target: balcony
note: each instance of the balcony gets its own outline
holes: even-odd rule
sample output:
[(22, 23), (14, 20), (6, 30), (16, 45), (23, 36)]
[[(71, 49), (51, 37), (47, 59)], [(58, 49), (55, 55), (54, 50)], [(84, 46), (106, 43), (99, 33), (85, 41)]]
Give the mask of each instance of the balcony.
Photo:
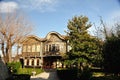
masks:
[(23, 52), (22, 55), (24, 57), (36, 57), (34, 56), (39, 57), (40, 55), (40, 53), (38, 52)]
[(47, 51), (44, 53), (43, 54), (44, 58), (46, 56), (61, 56), (59, 51)]

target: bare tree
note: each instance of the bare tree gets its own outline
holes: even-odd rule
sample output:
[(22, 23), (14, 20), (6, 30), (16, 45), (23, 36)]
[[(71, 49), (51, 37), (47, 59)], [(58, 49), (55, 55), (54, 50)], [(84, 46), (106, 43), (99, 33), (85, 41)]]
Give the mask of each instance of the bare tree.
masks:
[(110, 26), (107, 25), (103, 20), (101, 16), (100, 17), (100, 25), (98, 26), (97, 27), (94, 23), (95, 32), (94, 30), (94, 35), (98, 38), (102, 40), (105, 40), (112, 35), (112, 34), (115, 30), (114, 31), (114, 27)]
[(10, 13), (12, 14), (8, 13), (10, 14), (4, 14), (2, 15), (1, 13), (0, 18), (0, 36), (1, 48), (2, 52), (5, 62), (11, 62), (12, 51), (12, 47), (17, 43), (21, 43), (19, 42), (32, 31), (32, 25), (23, 17), (25, 16), (15, 13)]

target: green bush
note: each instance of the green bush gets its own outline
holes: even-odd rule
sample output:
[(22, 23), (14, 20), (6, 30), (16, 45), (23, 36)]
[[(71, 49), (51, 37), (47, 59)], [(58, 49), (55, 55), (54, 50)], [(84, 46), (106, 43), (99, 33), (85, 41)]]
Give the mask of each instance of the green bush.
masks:
[(78, 74), (78, 80), (90, 80), (91, 76), (92, 78), (92, 73), (90, 68), (86, 67), (83, 69), (84, 70), (79, 73)]
[(59, 69), (58, 71), (57, 69), (57, 74), (60, 80), (76, 80), (77, 76), (77, 69)]
[(12, 63), (7, 63), (7, 65), (11, 73), (18, 73), (18, 69), (21, 67), (21, 63), (19, 62), (10, 62)]
[(59, 69), (57, 70), (57, 74), (60, 80), (90, 80), (92, 77), (92, 73), (90, 68), (88, 67), (83, 67), (85, 68), (81, 71), (76, 68), (70, 69)]
[(26, 74), (13, 74), (12, 76), (6, 79), (7, 80), (30, 80), (30, 75)]
[(20, 62), (14, 62), (10, 63), (7, 63), (7, 65), (9, 69), (12, 74), (27, 74), (31, 75), (34, 70), (36, 73), (37, 74), (41, 73), (42, 71), (43, 73), (43, 70), (39, 68), (22, 68), (22, 66)]

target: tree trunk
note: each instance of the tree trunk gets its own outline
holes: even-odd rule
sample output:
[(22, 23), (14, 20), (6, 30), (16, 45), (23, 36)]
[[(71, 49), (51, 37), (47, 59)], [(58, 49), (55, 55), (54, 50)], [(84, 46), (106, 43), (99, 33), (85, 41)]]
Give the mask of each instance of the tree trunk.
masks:
[(11, 49), (12, 49), (10, 45), (9, 47), (8, 52), (8, 62), (12, 62), (12, 60)]
[(9, 46), (8, 51), (8, 62), (12, 62), (12, 56), (11, 52), (12, 48), (10, 44)]
[(7, 61), (5, 50), (4, 42), (2, 42), (1, 47), (1, 49), (3, 57), (4, 63), (8, 62)]
[(7, 62), (11, 62), (12, 60), (11, 50), (12, 50), (11, 40), (8, 40), (7, 43), (6, 52)]
[(79, 66), (80, 73), (81, 72), (83, 72), (83, 67), (84, 69), (83, 64), (83, 62), (80, 62), (78, 66)]

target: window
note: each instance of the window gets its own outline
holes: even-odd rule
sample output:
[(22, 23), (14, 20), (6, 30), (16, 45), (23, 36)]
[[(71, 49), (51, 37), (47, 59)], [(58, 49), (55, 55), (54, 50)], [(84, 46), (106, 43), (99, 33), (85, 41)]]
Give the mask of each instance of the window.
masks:
[(56, 49), (56, 48), (55, 44), (52, 44), (52, 49), (50, 50), (55, 51)]
[(49, 47), (49, 51), (59, 51), (59, 47), (60, 49), (59, 44), (48, 44), (50, 45), (46, 45), (46, 50), (47, 52)]
[(37, 49), (36, 52), (40, 52), (40, 45), (37, 45)]
[(49, 51), (51, 51), (51, 43), (49, 46)]
[(23, 52), (26, 52), (26, 45), (23, 45), (23, 50), (22, 48)]
[(59, 44), (56, 44), (56, 51), (59, 51)]
[(27, 59), (27, 65), (29, 65), (29, 59)]
[(32, 65), (34, 65), (34, 59), (32, 59)]
[(32, 45), (32, 52), (35, 52), (35, 45), (36, 44)]
[(37, 64), (39, 67), (39, 59), (37, 59)]
[(27, 50), (27, 52), (31, 52), (31, 47), (32, 46), (28, 45)]
[(48, 45), (46, 45), (46, 53), (48, 50)]

